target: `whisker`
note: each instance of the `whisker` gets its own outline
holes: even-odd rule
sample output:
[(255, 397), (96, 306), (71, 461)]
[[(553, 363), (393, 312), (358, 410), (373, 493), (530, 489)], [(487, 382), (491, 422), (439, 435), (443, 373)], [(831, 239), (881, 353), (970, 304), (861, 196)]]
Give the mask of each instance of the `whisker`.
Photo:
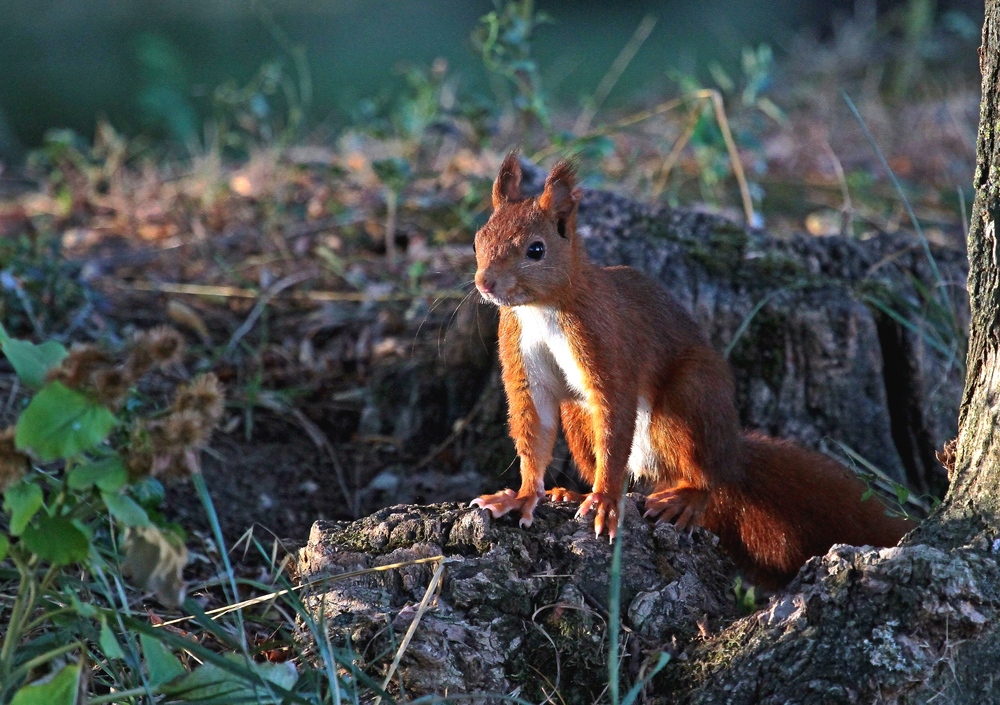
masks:
[(446, 341), (448, 332), (462, 306), (469, 300), (472, 295), (478, 291), (477, 289), (473, 288), (466, 296), (462, 298), (452, 313), (447, 323), (443, 328), (443, 335), (439, 328), (438, 345), (438, 357), (442, 357), (442, 345), (444, 341)]

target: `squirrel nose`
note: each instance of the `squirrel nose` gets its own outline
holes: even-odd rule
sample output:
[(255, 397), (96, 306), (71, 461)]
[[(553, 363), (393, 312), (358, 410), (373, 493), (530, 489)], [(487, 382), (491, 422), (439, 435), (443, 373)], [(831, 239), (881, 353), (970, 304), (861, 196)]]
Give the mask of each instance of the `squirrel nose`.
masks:
[(495, 290), (496, 280), (484, 276), (482, 277), (477, 277), (476, 285), (480, 292), (484, 294), (490, 294)]

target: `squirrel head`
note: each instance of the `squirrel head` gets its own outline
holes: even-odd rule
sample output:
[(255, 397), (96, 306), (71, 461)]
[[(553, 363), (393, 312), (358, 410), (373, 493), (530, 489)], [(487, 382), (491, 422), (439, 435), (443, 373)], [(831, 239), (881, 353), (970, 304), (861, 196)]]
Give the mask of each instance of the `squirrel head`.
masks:
[(475, 284), (484, 299), (501, 306), (555, 303), (572, 285), (573, 272), (579, 265), (579, 248), (576, 232), (576, 214), (581, 192), (576, 186), (575, 164), (562, 160), (553, 167), (546, 180), (543, 192), (539, 197), (522, 198), (520, 190), (521, 170), (517, 152), (511, 151), (503, 161), (492, 189), (494, 212), (475, 238), (477, 265)]

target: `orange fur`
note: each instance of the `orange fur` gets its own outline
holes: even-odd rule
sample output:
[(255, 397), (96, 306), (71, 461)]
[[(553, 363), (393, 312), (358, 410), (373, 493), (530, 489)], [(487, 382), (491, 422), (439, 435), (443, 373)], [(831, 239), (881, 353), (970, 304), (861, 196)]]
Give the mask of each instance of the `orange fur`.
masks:
[[(734, 403), (734, 386), (728, 363), (714, 350), (689, 314), (659, 285), (630, 267), (599, 268), (590, 263), (575, 230), (579, 197), (573, 165), (563, 161), (554, 167), (539, 198), (520, 198), (520, 164), (513, 152), (504, 161), (493, 188), (494, 214), (476, 236), (477, 286), (486, 299), (500, 306), (500, 357), (509, 407), (510, 431), (521, 461), (522, 487), (473, 500), (497, 516), (518, 509), (523, 527), (530, 525), (536, 503), (545, 495), (544, 478), (560, 420), (578, 469), (593, 491), (582, 498), (581, 515), (594, 510), (596, 533), (617, 532), (617, 505), (630, 474), (654, 487), (646, 502), (647, 515), (685, 527), (705, 525), (753, 578), (770, 585), (785, 581), (812, 555), (823, 552), (835, 542), (894, 545), (908, 525), (886, 517), (879, 501), (859, 502), (864, 485), (832, 460), (786, 443), (741, 433)], [(581, 497), (558, 487), (548, 494), (558, 501)]]

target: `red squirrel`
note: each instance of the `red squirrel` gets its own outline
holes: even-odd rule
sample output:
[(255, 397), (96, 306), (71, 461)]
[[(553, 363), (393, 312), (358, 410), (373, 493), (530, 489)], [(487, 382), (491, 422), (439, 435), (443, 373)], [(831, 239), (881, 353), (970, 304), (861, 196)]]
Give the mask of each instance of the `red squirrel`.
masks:
[[(691, 316), (663, 287), (629, 266), (599, 268), (590, 262), (575, 227), (580, 196), (573, 164), (563, 160), (554, 166), (539, 197), (521, 198), (521, 167), (515, 151), (504, 160), (492, 189), (494, 212), (475, 238), (477, 265), (475, 283), (482, 297), (500, 308), (499, 349), (503, 382), (509, 404), (509, 426), (520, 460), (521, 486), (472, 500), (498, 517), (517, 509), (522, 527), (530, 527), (537, 502), (547, 494), (554, 501), (581, 501), (578, 517), (594, 512), (595, 533), (617, 534), (619, 502), (629, 477), (653, 487), (645, 502), (646, 516), (690, 529), (700, 525), (713, 532), (741, 568), (760, 585), (776, 587), (789, 581), (809, 557), (825, 553), (832, 544), (892, 546), (913, 526), (908, 521), (888, 516), (884, 505), (874, 497), (862, 502), (865, 486), (851, 471), (824, 455), (755, 433), (742, 433), (738, 419), (733, 378), (727, 361), (712, 347)], [(552, 456), (559, 421), (576, 464), (592, 491), (584, 496), (559, 487), (545, 492), (544, 477)]]

